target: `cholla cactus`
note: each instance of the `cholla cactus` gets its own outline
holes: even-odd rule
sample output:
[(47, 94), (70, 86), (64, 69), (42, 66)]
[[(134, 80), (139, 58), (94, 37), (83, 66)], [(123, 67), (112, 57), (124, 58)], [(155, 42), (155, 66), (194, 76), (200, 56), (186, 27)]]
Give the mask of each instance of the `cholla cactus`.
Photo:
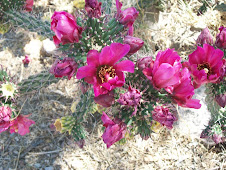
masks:
[[(210, 44), (205, 44), (189, 55), (189, 61), (182, 65), (181, 58), (175, 50), (169, 49), (159, 51), (156, 57), (147, 57), (138, 60), (133, 56), (143, 46), (144, 42), (140, 39), (133, 36), (134, 29), (133, 25), (139, 13), (133, 6), (122, 11), (122, 3), (118, 0), (116, 0), (116, 5), (117, 13), (110, 15), (111, 13), (107, 7), (106, 3), (95, 0), (85, 0), (85, 6), (86, 13), (82, 13), (78, 12), (74, 15), (63, 11), (54, 12), (49, 25), (26, 13), (23, 17), (17, 12), (13, 11), (6, 13), (18, 23), (28, 24), (28, 29), (33, 30), (37, 29), (43, 35), (52, 36), (54, 42), (58, 48), (64, 55), (60, 56), (53, 65), (50, 71), (53, 75), (50, 76), (45, 73), (31, 77), (20, 84), (20, 91), (40, 87), (40, 83), (46, 84), (55, 77), (66, 77), (70, 79), (76, 75), (81, 84), (89, 84), (90, 88), (81, 87), (81, 93), (79, 101), (72, 105), (71, 114), (56, 120), (55, 125), (56, 129), (61, 132), (68, 132), (73, 136), (75, 140), (83, 145), (85, 137), (87, 133), (83, 126), (86, 118), (89, 114), (98, 110), (96, 103), (105, 107), (112, 107), (103, 111), (102, 119), (105, 130), (102, 136), (108, 148), (115, 143), (138, 134), (144, 139), (150, 138), (152, 131), (157, 123), (158, 127), (172, 129), (174, 123), (177, 119), (177, 110), (175, 105), (191, 108), (199, 109), (201, 106), (198, 100), (193, 98), (195, 88), (207, 83), (218, 83), (222, 78), (223, 62), (222, 57), (224, 53), (220, 50), (215, 50)], [(217, 142), (219, 137), (220, 130), (214, 135)], [(104, 8), (108, 9), (107, 14), (103, 10)], [(48, 28), (51, 24), (51, 30)]]
[(0, 5), (0, 18), (2, 18), (4, 14), (4, 12), (14, 9), (21, 9), (25, 3), (26, 0), (1, 0)]

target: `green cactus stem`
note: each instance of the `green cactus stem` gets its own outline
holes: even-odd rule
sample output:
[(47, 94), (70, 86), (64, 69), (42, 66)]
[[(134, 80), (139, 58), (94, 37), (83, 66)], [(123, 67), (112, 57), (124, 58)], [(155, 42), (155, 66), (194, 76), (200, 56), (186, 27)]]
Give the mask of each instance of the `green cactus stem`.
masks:
[(22, 81), (22, 82), (18, 84), (20, 88), (19, 89), (20, 92), (23, 93), (27, 92), (36, 91), (40, 90), (40, 89), (48, 86), (53, 83), (57, 83), (60, 79), (55, 78), (53, 74), (50, 74), (50, 73), (46, 71), (43, 71), (36, 75), (33, 75)]
[(10, 10), (3, 13), (7, 16), (5, 16), (14, 26), (21, 27), (32, 32), (36, 32), (40, 35), (51, 39), (54, 34), (51, 30), (50, 27), (50, 23), (47, 21), (43, 21), (39, 16), (35, 16), (27, 12), (21, 12), (14, 10)]

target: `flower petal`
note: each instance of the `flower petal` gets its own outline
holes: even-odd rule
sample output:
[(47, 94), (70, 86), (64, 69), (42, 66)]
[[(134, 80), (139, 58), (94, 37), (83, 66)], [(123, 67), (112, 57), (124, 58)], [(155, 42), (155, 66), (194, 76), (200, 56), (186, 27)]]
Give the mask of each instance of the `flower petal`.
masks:
[(92, 66), (87, 65), (87, 66), (80, 67), (78, 70), (76, 75), (77, 79), (81, 79), (85, 77), (90, 77), (95, 75), (96, 73), (96, 68)]
[(202, 50), (204, 49), (198, 46), (197, 49), (198, 50), (196, 50), (191, 54), (189, 56), (189, 61), (190, 65), (195, 64), (202, 64), (206, 57), (205, 58), (206, 55), (204, 50)]
[(213, 67), (218, 64), (221, 63), (221, 66), (218, 66), (221, 68), (223, 64), (222, 59), (224, 55), (224, 52), (219, 49), (216, 49), (212, 55), (210, 55), (212, 56), (208, 58), (208, 63), (210, 63), (210, 66)]
[(111, 61), (114, 56), (114, 52), (112, 51), (110, 46), (107, 46), (103, 48), (99, 56), (99, 61), (100, 65), (110, 65), (112, 64), (108, 64), (111, 63)]
[(93, 65), (91, 66), (97, 67), (99, 64), (99, 54), (97, 50), (90, 50), (87, 55), (87, 61), (88, 65)]
[(131, 61), (129, 60), (124, 60), (119, 63), (115, 65), (114, 66), (115, 69), (119, 71), (127, 71), (131, 73), (135, 72), (134, 71), (135, 64)]
[(112, 52), (113, 50), (114, 55), (110, 62), (111, 65), (115, 64), (115, 63), (121, 59), (122, 57), (126, 56), (126, 55), (130, 50), (130, 46), (127, 44), (116, 43), (112, 43), (111, 46), (110, 45)]
[(179, 82), (179, 76), (176, 75), (175, 72), (174, 68), (169, 64), (168, 63), (164, 63), (160, 65), (153, 78), (154, 84), (159, 88), (163, 88), (168, 86), (173, 85)]
[(199, 109), (201, 108), (200, 100), (196, 99), (189, 99), (191, 100), (187, 100), (185, 106), (190, 108)]
[(103, 126), (107, 127), (109, 125), (114, 125), (115, 123), (109, 118), (105, 112), (104, 111), (101, 117), (101, 119), (103, 122), (104, 123)]

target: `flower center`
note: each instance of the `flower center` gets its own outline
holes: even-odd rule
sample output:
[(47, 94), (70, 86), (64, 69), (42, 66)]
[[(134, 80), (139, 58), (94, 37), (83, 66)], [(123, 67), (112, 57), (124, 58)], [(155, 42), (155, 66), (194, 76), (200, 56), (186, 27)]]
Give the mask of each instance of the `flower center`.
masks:
[(104, 65), (100, 66), (97, 70), (97, 77), (100, 79), (101, 83), (108, 82), (108, 80), (109, 80), (115, 77), (116, 73), (115, 74), (115, 69), (113, 69), (113, 66)]
[(197, 68), (199, 71), (202, 70), (204, 70), (208, 77), (211, 75), (212, 71), (210, 66), (209, 63), (202, 63), (204, 64), (199, 64)]

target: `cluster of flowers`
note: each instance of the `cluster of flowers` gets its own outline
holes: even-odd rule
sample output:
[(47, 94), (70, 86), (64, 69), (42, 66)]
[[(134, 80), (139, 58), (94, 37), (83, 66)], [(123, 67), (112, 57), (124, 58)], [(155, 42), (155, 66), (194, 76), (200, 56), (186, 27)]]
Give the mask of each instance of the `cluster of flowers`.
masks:
[[(155, 59), (151, 57), (144, 57), (136, 61), (131, 55), (135, 53), (142, 47), (144, 42), (140, 39), (133, 36), (133, 25), (139, 13), (134, 7), (121, 11), (122, 3), (116, 0), (117, 13), (115, 16), (116, 20), (128, 31), (123, 36), (123, 43), (113, 42), (99, 50), (90, 48), (87, 53), (86, 59), (85, 63), (76, 58), (67, 57), (62, 60), (56, 60), (50, 71), (56, 77), (60, 77), (67, 76), (69, 80), (75, 73), (77, 78), (93, 86), (94, 100), (96, 103), (105, 107), (118, 107), (118, 113), (112, 114), (113, 120), (104, 112), (101, 118), (105, 129), (104, 133), (102, 137), (108, 148), (113, 144), (125, 137), (125, 133), (132, 133), (132, 129), (138, 129), (145, 124), (141, 121), (146, 121), (145, 129), (141, 128), (140, 135), (146, 140), (149, 136), (147, 132), (156, 121), (169, 129), (173, 129), (173, 124), (177, 119), (175, 110), (171, 108), (170, 104), (174, 103), (184, 107), (199, 109), (201, 106), (200, 101), (192, 98), (194, 94), (194, 90), (204, 84), (211, 83), (217, 83), (225, 78), (225, 67), (224, 52), (213, 47), (213, 40), (206, 36), (206, 29), (202, 32), (196, 43), (203, 46), (197, 46), (196, 50), (188, 56), (189, 60), (182, 63), (180, 57), (174, 49), (168, 49), (164, 51), (159, 51)], [(56, 34), (53, 38), (56, 45), (63, 44), (61, 45), (79, 43), (85, 29), (76, 22), (76, 18), (72, 15), (66, 12), (55, 12), (52, 17), (51, 28)], [(101, 7), (101, 3), (96, 0), (85, 0), (85, 9), (89, 18), (102, 18)], [(226, 27), (221, 27), (220, 32), (217, 36), (216, 45), (217, 47), (225, 49), (226, 41)], [(128, 114), (123, 114), (124, 107)], [(126, 92), (124, 87), (129, 87)], [(138, 89), (131, 86), (138, 86)], [(58, 118), (57, 124), (60, 123)], [(133, 127), (131, 126), (132, 121)]]
[[(217, 68), (221, 76), (217, 76), (210, 78), (210, 76), (209, 75), (210, 82), (216, 83), (214, 84), (209, 84), (206, 87), (208, 91), (207, 94), (207, 101), (211, 102), (210, 106), (212, 111), (211, 112), (213, 115), (208, 127), (204, 129), (200, 137), (203, 138), (207, 138), (211, 137), (216, 144), (225, 141), (226, 137), (225, 135), (226, 129), (225, 120), (226, 110), (224, 109), (226, 105), (226, 89), (225, 85), (226, 63), (225, 59), (225, 55), (222, 61), (223, 62), (216, 61), (213, 63), (209, 62), (205, 62), (207, 63), (206, 65), (210, 64), (215, 65), (214, 67), (210, 69), (210, 70), (212, 74), (213, 68)], [(207, 44), (212, 45), (218, 48), (218, 54), (222, 53), (220, 49), (226, 51), (226, 27), (221, 26), (219, 29), (220, 33), (217, 34), (215, 43), (214, 44), (213, 38), (208, 29), (209, 28), (206, 28), (202, 31), (197, 40), (197, 45), (203, 46), (203, 45)], [(213, 98), (219, 106), (215, 108), (211, 107), (215, 107), (214, 105), (214, 101), (208, 101), (212, 99)], [(215, 58), (211, 58), (211, 60), (218, 60)]]
[(25, 115), (19, 114), (15, 107), (15, 100), (18, 92), (16, 84), (14, 83), (5, 70), (3, 70), (3, 66), (1, 71), (0, 69), (0, 133), (7, 130), (11, 133), (17, 133), (21, 135), (25, 135), (25, 134), (29, 133), (29, 128), (32, 124), (36, 123), (32, 120), (28, 119), (29, 115)]

